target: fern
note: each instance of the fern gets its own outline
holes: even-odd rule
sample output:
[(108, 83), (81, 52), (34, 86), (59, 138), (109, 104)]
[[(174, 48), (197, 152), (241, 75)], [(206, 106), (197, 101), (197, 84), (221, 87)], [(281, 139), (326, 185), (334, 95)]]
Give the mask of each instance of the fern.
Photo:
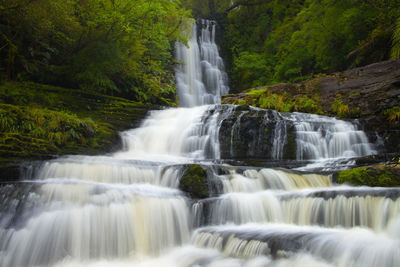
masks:
[(384, 111), (384, 115), (386, 115), (387, 119), (392, 122), (399, 121), (400, 121), (400, 107), (398, 106), (396, 107), (395, 107), (388, 109)]
[(45, 133), (47, 132), (40, 127), (38, 127), (36, 128), (30, 133), (34, 136), (38, 138), (45, 138), (47, 134)]
[(393, 35), (392, 41), (391, 58), (395, 59), (399, 59), (400, 57), (400, 17), (397, 21)]
[(265, 89), (254, 89), (246, 93), (246, 95), (250, 96), (255, 98), (260, 97), (264, 95), (268, 92), (268, 88), (263, 88)]

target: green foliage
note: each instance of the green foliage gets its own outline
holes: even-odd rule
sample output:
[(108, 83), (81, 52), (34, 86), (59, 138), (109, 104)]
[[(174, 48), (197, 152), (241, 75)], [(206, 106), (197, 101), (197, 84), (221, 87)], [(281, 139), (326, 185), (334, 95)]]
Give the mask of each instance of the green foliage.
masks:
[(76, 142), (82, 144), (87, 143), (86, 138), (90, 138), (95, 136), (97, 131), (97, 125), (90, 119), (80, 119), (74, 114), (62, 111), (52, 111), (47, 109), (39, 108), (23, 107), (6, 104), (0, 104), (0, 130), (4, 133), (17, 133), (31, 136), (37, 138), (43, 138), (56, 145), (63, 145), (67, 142)]
[(332, 111), (336, 113), (339, 117), (346, 117), (349, 115), (350, 111), (348, 104), (344, 103), (340, 95), (336, 97), (334, 102), (331, 106)]
[[(218, 18), (224, 30), (223, 45), (224, 53), (228, 59), (228, 71), (230, 75), (234, 93), (249, 88), (281, 82), (295, 82), (307, 79), (317, 73), (329, 73), (388, 59), (392, 49), (392, 57), (396, 57), (399, 45), (399, 29), (400, 6), (398, 0), (359, 1), (359, 0), (340, 1), (326, 0), (292, 0), (272, 1), (266, 0), (242, 1), (238, 0), (226, 1), (207, 1), (214, 4), (207, 6), (204, 1), (194, 0), (186, 0), (191, 3), (190, 7), (195, 9), (193, 13)], [(203, 3), (201, 9), (199, 2)]]
[(376, 186), (383, 187), (391, 187), (400, 186), (400, 174), (398, 169), (394, 168), (383, 168), (379, 169), (375, 168), (354, 168), (356, 169), (347, 170), (338, 172), (337, 177), (337, 183), (348, 183), (356, 185)]
[(294, 108), (295, 111), (309, 113), (319, 114), (323, 114), (322, 108), (320, 104), (318, 102), (320, 101), (307, 97), (309, 96), (302, 96), (300, 97), (295, 99)]
[(245, 88), (257, 87), (258, 86), (265, 85), (267, 82), (266, 78), (271, 71), (271, 70), (263, 56), (259, 54), (255, 53), (251, 53), (244, 51), (239, 54), (234, 60), (235, 64), (233, 69), (238, 76), (238, 78), (242, 81), (246, 83), (241, 85)]
[[(132, 123), (136, 123), (142, 119), (150, 108), (122, 98), (109, 96), (78, 90), (73, 90), (29, 82), (18, 83), (13, 81), (0, 85), (0, 105), (2, 112), (0, 112), (0, 158), (5, 159), (24, 157), (41, 157), (50, 155), (71, 154), (92, 154), (108, 152), (114, 146), (118, 136), (118, 132), (132, 127)], [(93, 119), (87, 118), (89, 116)]]
[(397, 21), (395, 29), (393, 33), (393, 37), (391, 54), (391, 58), (395, 59), (399, 59), (400, 57), (400, 17)]
[(400, 107), (398, 106), (391, 108), (384, 111), (383, 113), (391, 123), (400, 121)]
[(317, 96), (313, 95), (310, 97), (306, 95), (298, 96), (295, 97), (290, 95), (287, 93), (279, 94), (275, 93), (271, 93), (267, 88), (262, 89), (254, 89), (246, 93), (245, 99), (241, 99), (242, 103), (248, 104), (262, 108), (268, 109), (272, 109), (281, 112), (290, 112), (295, 111), (308, 113), (323, 114), (322, 108), (319, 103), (319, 99)]
[(262, 89), (254, 89), (246, 93), (246, 95), (247, 95), (253, 98), (258, 98), (263, 96), (264, 95), (268, 93), (268, 88), (264, 88)]
[(360, 112), (360, 111), (359, 107), (355, 108), (350, 108), (348, 103), (347, 103), (343, 100), (342, 95), (338, 94), (339, 95), (336, 95), (334, 102), (331, 106), (331, 109), (333, 113), (339, 117), (345, 118), (346, 117), (358, 117)]
[(262, 108), (269, 109), (273, 109), (280, 112), (290, 112), (292, 108), (292, 107), (291, 103), (285, 102), (285, 96), (283, 95), (273, 94), (269, 94), (266, 96), (260, 97), (258, 101), (258, 106)]
[(0, 44), (0, 78), (11, 80), (26, 79), (72, 88), (77, 88), (130, 98), (148, 103), (169, 104), (174, 101), (174, 78), (171, 79), (173, 69), (172, 44), (177, 40), (186, 40), (180, 33), (191, 13), (182, 8), (179, 0), (166, 1), (162, 0), (149, 1), (145, 0), (89, 0), (85, 1), (73, 0), (55, 0), (51, 1), (39, 0), (0, 0), (0, 23), (1, 27)]

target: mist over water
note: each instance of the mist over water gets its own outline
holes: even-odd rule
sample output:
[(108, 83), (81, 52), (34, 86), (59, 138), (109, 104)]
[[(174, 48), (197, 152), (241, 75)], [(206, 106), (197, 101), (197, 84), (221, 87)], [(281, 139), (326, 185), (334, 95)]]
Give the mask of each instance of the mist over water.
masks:
[[(365, 134), (356, 124), (322, 116), (297, 113), (283, 114), (272, 112), (273, 118), (264, 115), (263, 128), (274, 122), (270, 156), (278, 164), (273, 168), (233, 167), (222, 162), (220, 144), (220, 131), (223, 122), (238, 113), (237, 106), (219, 106), (221, 95), (228, 93), (227, 78), (215, 41), (217, 24), (213, 21), (201, 20), (194, 24), (189, 47), (176, 43), (177, 60), (182, 62), (176, 72), (177, 89), (181, 107), (151, 112), (139, 128), (121, 132), (123, 148), (114, 154), (102, 156), (75, 156), (63, 157), (34, 166), (22, 176), (22, 182), (0, 185), (0, 266), (220, 266), (400, 266), (400, 188), (392, 189), (340, 186), (334, 184), (330, 175), (282, 169), (278, 162), (284, 158), (284, 149), (293, 131), (296, 148), (294, 157), (300, 162), (306, 159), (332, 164), (338, 158), (359, 157), (376, 153)], [(202, 163), (207, 170), (208, 179), (218, 185), (208, 199), (192, 199), (178, 188), (186, 164)], [(230, 153), (235, 154), (234, 145), (246, 117), (240, 113), (229, 131)], [(261, 135), (255, 128), (255, 137)], [(258, 148), (249, 144), (249, 150)]]

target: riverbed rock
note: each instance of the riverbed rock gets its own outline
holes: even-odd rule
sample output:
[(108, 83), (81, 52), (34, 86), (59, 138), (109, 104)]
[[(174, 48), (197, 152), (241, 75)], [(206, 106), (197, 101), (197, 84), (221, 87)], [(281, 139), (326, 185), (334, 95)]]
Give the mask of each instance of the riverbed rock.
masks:
[(189, 194), (192, 199), (203, 199), (211, 196), (210, 195), (209, 184), (206, 170), (200, 165), (195, 164), (186, 166), (180, 181), (179, 185), (179, 189)]

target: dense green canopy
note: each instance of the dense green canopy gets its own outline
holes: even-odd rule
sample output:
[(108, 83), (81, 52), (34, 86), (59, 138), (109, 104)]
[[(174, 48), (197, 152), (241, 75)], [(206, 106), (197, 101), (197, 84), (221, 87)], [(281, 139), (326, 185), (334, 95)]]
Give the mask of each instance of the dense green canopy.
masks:
[(11, 0), (0, 0), (0, 70), (1, 80), (30, 80), (73, 88), (98, 91), (103, 93), (120, 95), (143, 102), (164, 103), (173, 95), (174, 86), (173, 69), (173, 43), (180, 38), (181, 28), (190, 16), (190, 12), (182, 8), (179, 0)]
[(220, 41), (223, 56), (227, 63), (233, 91), (280, 82), (292, 82), (308, 78), (318, 73), (328, 73), (400, 56), (400, 0), (51, 0), (0, 0), (0, 80), (26, 80), (117, 95), (147, 103), (169, 104), (174, 101), (173, 45), (176, 40), (184, 39), (181, 35), (183, 28), (189, 26), (190, 8), (196, 17), (218, 19), (223, 35)]
[(245, 0), (210, 0), (206, 1), (196, 0), (188, 0), (184, 3), (194, 10), (194, 15), (216, 18), (220, 23), (224, 31), (223, 46), (226, 58), (231, 60), (229, 70), (233, 88), (237, 90), (279, 82), (288, 81), (296, 81), (308, 78), (314, 74), (338, 71), (348, 68), (372, 63), (390, 58), (390, 54), (395, 58), (400, 58), (400, 0)]

